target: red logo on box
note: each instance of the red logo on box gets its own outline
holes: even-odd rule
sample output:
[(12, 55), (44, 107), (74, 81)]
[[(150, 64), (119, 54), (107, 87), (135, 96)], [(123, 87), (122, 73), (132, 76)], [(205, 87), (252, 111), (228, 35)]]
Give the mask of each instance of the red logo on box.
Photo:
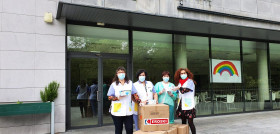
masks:
[(158, 125), (169, 124), (169, 119), (167, 118), (159, 118), (155, 119), (145, 119), (144, 121), (145, 125)]

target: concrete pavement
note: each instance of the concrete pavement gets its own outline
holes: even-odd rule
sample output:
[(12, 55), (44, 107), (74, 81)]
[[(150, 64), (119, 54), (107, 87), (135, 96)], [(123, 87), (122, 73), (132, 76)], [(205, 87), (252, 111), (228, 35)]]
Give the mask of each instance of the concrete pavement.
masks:
[[(237, 114), (227, 115), (223, 115), (207, 117), (203, 117), (195, 118), (194, 122), (196, 127), (197, 133), (198, 134), (280, 134), (280, 110), (275, 110), (277, 111), (267, 111), (248, 113)], [(65, 133), (63, 134), (114, 134), (114, 125), (110, 125), (112, 126), (106, 126), (93, 128), (81, 129), (69, 130)], [(181, 123), (181, 120), (175, 120), (175, 123)], [(125, 134), (125, 131), (123, 131), (123, 134)]]

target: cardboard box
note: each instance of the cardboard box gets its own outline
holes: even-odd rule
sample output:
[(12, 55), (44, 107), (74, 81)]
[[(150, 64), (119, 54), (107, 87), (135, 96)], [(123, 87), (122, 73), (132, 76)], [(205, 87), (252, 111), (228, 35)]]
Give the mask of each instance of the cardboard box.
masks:
[(141, 106), (139, 107), (138, 118), (138, 122), (140, 130), (143, 131), (147, 132), (148, 131), (165, 131), (169, 130), (169, 106), (164, 104), (157, 104), (153, 105), (147, 105)]
[(189, 126), (186, 124), (170, 124), (170, 128), (176, 128), (177, 130), (177, 134), (189, 134)]
[(133, 133), (134, 134), (168, 134), (167, 131), (156, 131), (150, 132), (146, 132), (139, 130)]
[(174, 128), (180, 127), (178, 126), (182, 124), (170, 124), (170, 127), (176, 127)]
[(170, 127), (170, 128), (167, 132), (167, 134), (177, 134), (177, 130), (178, 131), (176, 127)]
[(181, 124), (183, 125), (179, 125), (177, 128), (177, 134), (189, 134), (189, 126), (184, 124), (185, 125)]

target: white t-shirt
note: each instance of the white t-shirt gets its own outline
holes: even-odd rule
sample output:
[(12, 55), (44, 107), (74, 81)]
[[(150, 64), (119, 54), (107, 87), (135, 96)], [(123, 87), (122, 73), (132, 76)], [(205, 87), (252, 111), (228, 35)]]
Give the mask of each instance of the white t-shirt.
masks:
[(78, 91), (79, 91), (78, 94), (77, 98), (78, 100), (87, 99), (88, 97), (87, 96), (87, 92), (88, 86), (83, 87), (83, 88), (80, 86), (77, 87), (79, 88)]
[(195, 106), (195, 102), (194, 98), (195, 92), (195, 85), (193, 81), (194, 80), (188, 79), (183, 85), (182, 87), (180, 83), (179, 83), (178, 87), (188, 88), (192, 90), (194, 90), (183, 94), (181, 94), (180, 90), (179, 93), (179, 97), (178, 104), (181, 99), (181, 102), (182, 100), (181, 105), (182, 110), (190, 110), (194, 108)]
[(120, 82), (117, 86), (116, 82), (113, 82), (111, 85), (107, 94), (107, 96), (113, 96), (117, 97), (120, 96), (120, 93), (125, 90), (126, 91), (130, 91), (128, 95), (121, 97), (123, 98), (117, 101), (111, 101), (111, 106), (110, 111), (112, 115), (117, 116), (128, 116), (133, 114), (131, 102), (131, 95), (137, 93), (137, 92), (133, 85), (132, 81), (128, 80), (130, 81), (124, 83), (124, 85), (123, 86)]
[[(141, 98), (141, 101), (153, 100), (153, 94), (156, 93), (154, 89), (154, 84), (153, 86), (152, 82), (148, 81), (145, 81), (146, 86), (144, 86), (141, 82), (137, 81), (133, 84), (137, 91), (137, 93), (139, 97), (140, 100)], [(132, 100), (132, 102), (133, 114), (136, 115), (138, 115), (138, 104), (133, 102)]]

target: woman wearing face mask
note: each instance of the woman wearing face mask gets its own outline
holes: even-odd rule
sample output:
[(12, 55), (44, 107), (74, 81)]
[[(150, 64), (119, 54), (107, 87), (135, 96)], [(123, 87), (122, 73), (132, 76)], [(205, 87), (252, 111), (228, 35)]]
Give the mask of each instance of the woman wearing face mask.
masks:
[(176, 113), (176, 115), (182, 119), (182, 124), (186, 124), (186, 120), (188, 120), (188, 123), (190, 127), (192, 134), (196, 134), (196, 130), (193, 120), (196, 116), (195, 103), (194, 97), (195, 93), (195, 82), (193, 79), (193, 74), (186, 68), (180, 68), (175, 72), (174, 81), (175, 79), (175, 84), (179, 86), (178, 87), (173, 89), (174, 90), (178, 90), (179, 94), (178, 105)]
[(175, 91), (171, 90), (175, 87), (173, 83), (169, 82), (170, 74), (168, 71), (163, 71), (162, 73), (162, 77), (163, 81), (159, 82), (155, 85), (155, 89), (159, 97), (158, 101), (160, 102), (158, 103), (162, 103), (168, 105), (169, 105), (169, 120), (170, 124), (174, 124), (174, 101), (175, 101), (177, 97), (177, 93)]
[(111, 100), (111, 105), (110, 110), (115, 127), (115, 134), (122, 134), (123, 127), (123, 123), (125, 125), (126, 133), (127, 134), (132, 134), (133, 132), (133, 117), (132, 115), (133, 113), (131, 105), (131, 100), (133, 100), (137, 103), (140, 103), (141, 101), (136, 93), (137, 93), (137, 91), (133, 85), (132, 81), (129, 80), (126, 74), (126, 71), (124, 67), (119, 67), (116, 71), (115, 77), (113, 78), (113, 82), (110, 87), (107, 94), (109, 100)]
[[(138, 79), (138, 81), (137, 81), (133, 84), (136, 89), (140, 99), (141, 99), (141, 105), (149, 104), (153, 104), (158, 103), (158, 97), (156, 91), (155, 91), (153, 83), (149, 81), (146, 81), (147, 72), (143, 69), (141, 69), (137, 71), (136, 76)], [(132, 102), (133, 112), (133, 118), (135, 125), (135, 129), (138, 130), (139, 130), (138, 125), (138, 103)]]

